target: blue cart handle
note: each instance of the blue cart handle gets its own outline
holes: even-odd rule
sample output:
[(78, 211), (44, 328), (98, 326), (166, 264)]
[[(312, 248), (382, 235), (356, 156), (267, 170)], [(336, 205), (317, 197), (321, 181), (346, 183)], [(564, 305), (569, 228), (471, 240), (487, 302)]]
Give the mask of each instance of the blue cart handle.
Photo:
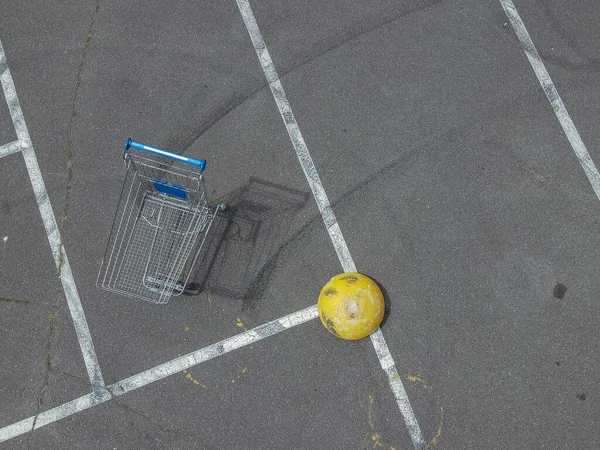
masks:
[(127, 150), (130, 148), (134, 148), (152, 153), (173, 159), (189, 164), (199, 167), (200, 172), (204, 171), (206, 164), (206, 160), (199, 160), (181, 155), (181, 154), (158, 148), (134, 141), (130, 138), (127, 138), (124, 148)]

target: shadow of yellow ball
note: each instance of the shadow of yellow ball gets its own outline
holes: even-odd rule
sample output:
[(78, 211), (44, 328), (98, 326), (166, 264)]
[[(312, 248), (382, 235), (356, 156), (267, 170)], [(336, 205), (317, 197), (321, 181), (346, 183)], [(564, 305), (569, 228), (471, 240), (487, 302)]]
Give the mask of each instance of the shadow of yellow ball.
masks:
[(333, 334), (343, 339), (354, 340), (363, 338), (376, 331), (383, 319), (385, 310), (384, 297), (379, 287), (370, 277), (357, 273), (345, 273), (334, 276), (322, 289), (318, 301), (319, 317), (326, 328)]

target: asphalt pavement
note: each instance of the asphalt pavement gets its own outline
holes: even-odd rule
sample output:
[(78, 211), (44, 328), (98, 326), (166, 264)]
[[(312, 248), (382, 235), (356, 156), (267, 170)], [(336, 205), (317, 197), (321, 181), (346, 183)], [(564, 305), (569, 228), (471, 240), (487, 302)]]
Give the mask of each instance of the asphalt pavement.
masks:
[[(600, 359), (599, 328), (600, 200), (559, 120), (564, 110), (553, 109), (499, 0), (411, 1), (250, 1), (265, 42), (357, 270), (374, 278), (385, 290), (388, 309), (382, 332), (428, 449), (600, 449)], [(104, 383), (108, 387), (181, 357), (316, 304), (321, 286), (343, 269), (235, 1), (176, 2), (46, 1), (25, 0), (0, 6), (0, 37), (78, 293)], [(332, 336), (316, 317), (229, 352), (221, 349), (215, 357), (104, 401), (95, 401), (76, 326), (58, 272), (23, 155), (19, 152), (0, 158), (0, 433), (2, 449), (411, 449), (417, 445), (371, 340), (344, 341)], [(208, 161), (205, 177), (211, 203), (226, 202), (230, 209), (218, 214), (206, 244), (206, 255), (192, 275), (201, 292), (158, 305), (99, 289), (95, 284), (125, 176), (122, 145), (127, 137)], [(593, 162), (600, 163), (600, 49), (600, 7), (595, 0), (535, 1), (514, 4)], [(7, 104), (0, 95), (0, 148), (18, 139)], [(13, 433), (13, 424), (29, 418), (37, 429)], [(47, 411), (60, 411), (64, 417), (39, 426)], [(89, 408), (63, 406), (79, 398), (87, 399)]]

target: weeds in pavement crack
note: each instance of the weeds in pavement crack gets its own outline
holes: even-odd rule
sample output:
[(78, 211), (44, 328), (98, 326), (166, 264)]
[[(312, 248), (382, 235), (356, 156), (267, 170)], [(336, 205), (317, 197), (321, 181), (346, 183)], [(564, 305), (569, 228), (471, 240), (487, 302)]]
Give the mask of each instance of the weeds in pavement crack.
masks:
[[(70, 193), (73, 176), (73, 136), (74, 120), (77, 115), (76, 108), (82, 82), (82, 74), (86, 59), (89, 44), (92, 38), (95, 25), (99, 10), (99, 1), (95, 6), (93, 15), (86, 32), (86, 39), (82, 51), (80, 61), (75, 74), (75, 88), (71, 103), (71, 108), (72, 112), (69, 121), (69, 129), (66, 156), (67, 158), (67, 180), (65, 190), (65, 197), (64, 206), (61, 219), (61, 226), (65, 228), (69, 213)], [(43, 382), (39, 390), (37, 397), (37, 410), (27, 440), (27, 449), (31, 448), (31, 439), (49, 386), (50, 374), (52, 370), (51, 350), (51, 346), (56, 333), (57, 320), (60, 308), (59, 304), (60, 298), (58, 294), (55, 311), (49, 317), (49, 324), (45, 349), (45, 366)], [(57, 254), (59, 280), (65, 262), (62, 241)]]
[(51, 348), (53, 340), (56, 334), (56, 327), (60, 308), (59, 305), (59, 299), (57, 299), (55, 312), (51, 313), (49, 316), (49, 323), (45, 347), (44, 368), (44, 376), (42, 384), (38, 392), (37, 399), (37, 405), (36, 414), (33, 420), (32, 426), (27, 438), (27, 448), (31, 449), (31, 440), (34, 429), (43, 404), (44, 398), (49, 386), (50, 376), (52, 369)]
[(73, 135), (74, 121), (77, 116), (77, 101), (81, 90), (83, 69), (85, 65), (89, 44), (92, 38), (100, 6), (98, 1), (95, 6), (94, 12), (91, 20), (86, 32), (86, 39), (82, 51), (80, 61), (75, 74), (75, 88), (71, 103), (71, 115), (69, 121), (69, 130), (66, 153), (67, 159), (67, 179), (65, 197), (64, 207), (61, 219), (61, 224), (64, 229), (69, 213), (70, 193), (73, 176)]
[(28, 304), (29, 302), (28, 300), (24, 300), (15, 298), (8, 298), (0, 297), (0, 302), (5, 302), (19, 304)]

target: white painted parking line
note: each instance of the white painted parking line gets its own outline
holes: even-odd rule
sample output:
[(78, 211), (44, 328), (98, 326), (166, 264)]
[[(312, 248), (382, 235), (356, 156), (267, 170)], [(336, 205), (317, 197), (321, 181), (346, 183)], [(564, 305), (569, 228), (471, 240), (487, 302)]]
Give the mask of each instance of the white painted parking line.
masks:
[(422, 433), (411, 406), (388, 346), (380, 329), (377, 329), (370, 337), (380, 362), (382, 368), (388, 377), (388, 381), (396, 399), (399, 408), (404, 418), (406, 426), (413, 440), (413, 444), (416, 449), (423, 449), (427, 447)]
[(0, 146), (0, 158), (22, 151), (23, 147), (20, 141), (16, 141)]
[(38, 414), (37, 416), (33, 416), (0, 429), (0, 443), (30, 432), (35, 429), (37, 429), (87, 409), (93, 406), (104, 402), (111, 397), (99, 397), (92, 393), (90, 393), (74, 400)]
[(324, 221), (343, 269), (347, 272), (356, 272), (356, 267), (349, 252), (340, 228), (318, 174), (293, 113), (281, 83), (248, 1), (244, 0), (236, 0), (268, 83), (285, 125), (299, 160)]
[(18, 140), (23, 147), (31, 147), (31, 142), (19, 102), (14, 84), (8, 65), (2, 42), (0, 40), (0, 81), (2, 85), (7, 104)]
[(267, 323), (204, 348), (153, 368), (111, 385), (108, 390), (116, 396), (138, 388), (183, 370), (239, 348), (253, 343), (318, 317), (317, 305), (314, 305), (304, 309)]
[[(236, 0), (264, 73), (287, 130), (296, 153), (311, 189), (343, 269), (346, 272), (356, 272), (356, 268), (315, 166), (308, 150), (263, 38), (248, 0)], [(382, 367), (387, 374), (389, 382), (410, 435), (415, 449), (424, 449), (426, 445), (425, 441), (396, 368), (395, 364), (381, 330), (379, 329), (370, 336)]]
[(113, 384), (107, 387), (108, 396), (100, 397), (92, 393), (18, 422), (0, 429), (0, 442), (2, 442), (27, 433), (33, 429), (39, 428), (75, 414), (115, 397), (129, 392), (156, 381), (230, 352), (314, 319), (318, 317), (317, 305), (309, 307), (208, 346)]
[(512, 0), (499, 0), (507, 16), (542, 87), (581, 165), (599, 200), (600, 200), (600, 175), (585, 146), (543, 62)]
[(94, 393), (99, 396), (106, 396), (103, 379), (100, 369), (90, 333), (66, 253), (62, 243), (56, 219), (45, 186), (26, 124), (20, 105), (15, 87), (7, 62), (2, 42), (0, 40), (0, 80), (17, 136), (23, 147), (22, 152), (42, 219), (47, 235), (71, 315), (88, 374)]

